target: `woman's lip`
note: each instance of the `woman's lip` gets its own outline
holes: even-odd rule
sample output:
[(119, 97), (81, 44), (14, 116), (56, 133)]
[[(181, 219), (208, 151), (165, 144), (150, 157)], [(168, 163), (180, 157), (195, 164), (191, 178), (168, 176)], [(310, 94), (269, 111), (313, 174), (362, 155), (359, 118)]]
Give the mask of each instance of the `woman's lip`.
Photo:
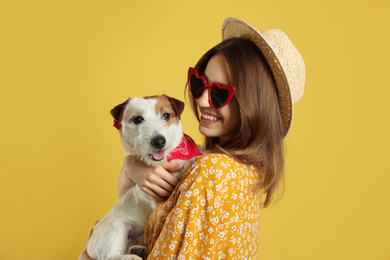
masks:
[(209, 120), (202, 117), (200, 121), (201, 124), (206, 125), (210, 125), (215, 123), (219, 121), (217, 120), (218, 121), (213, 120)]
[(210, 113), (205, 113), (207, 112), (202, 111), (201, 116), (201, 123), (202, 123), (206, 125), (212, 124), (218, 122), (221, 118), (218, 117)]
[(220, 119), (220, 118), (212, 113), (207, 112), (203, 110), (201, 112), (202, 117), (204, 115), (208, 116), (215, 117), (218, 119)]

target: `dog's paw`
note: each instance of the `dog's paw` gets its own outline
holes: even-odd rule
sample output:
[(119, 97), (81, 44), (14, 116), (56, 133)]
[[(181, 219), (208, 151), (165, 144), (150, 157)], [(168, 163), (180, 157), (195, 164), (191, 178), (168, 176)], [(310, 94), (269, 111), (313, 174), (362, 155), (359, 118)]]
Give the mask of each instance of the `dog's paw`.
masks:
[(136, 255), (144, 259), (145, 257), (146, 259), (147, 253), (147, 248), (143, 246), (137, 245), (133, 245), (135, 246), (131, 246), (128, 251), (128, 254)]
[(136, 255), (116, 255), (118, 256), (114, 256), (106, 258), (104, 259), (111, 260), (143, 260), (142, 258)]

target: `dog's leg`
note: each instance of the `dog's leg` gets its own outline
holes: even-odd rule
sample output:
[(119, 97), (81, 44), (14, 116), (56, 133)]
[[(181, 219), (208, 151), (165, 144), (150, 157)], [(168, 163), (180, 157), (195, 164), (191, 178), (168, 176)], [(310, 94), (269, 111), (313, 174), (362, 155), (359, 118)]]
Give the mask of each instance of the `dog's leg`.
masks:
[(87, 252), (93, 259), (106, 260), (140, 260), (143, 258), (135, 257), (130, 257), (130, 255), (124, 255), (127, 247), (128, 241), (128, 228), (121, 220), (114, 218), (105, 218), (98, 222), (95, 226), (92, 234), (88, 242), (87, 247)]

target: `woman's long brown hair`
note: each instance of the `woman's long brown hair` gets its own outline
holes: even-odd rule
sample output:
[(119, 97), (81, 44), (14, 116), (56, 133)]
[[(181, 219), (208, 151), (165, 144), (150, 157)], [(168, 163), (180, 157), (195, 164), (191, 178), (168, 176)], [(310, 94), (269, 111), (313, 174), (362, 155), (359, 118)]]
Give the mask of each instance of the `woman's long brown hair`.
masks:
[[(256, 167), (259, 171), (263, 173), (263, 178), (260, 187), (266, 192), (267, 196), (264, 202), (265, 207), (269, 205), (282, 179), (284, 166), (283, 135), (283, 127), (277, 95), (277, 91), (272, 73), (268, 64), (260, 50), (252, 41), (241, 38), (234, 38), (224, 41), (214, 47), (204, 54), (195, 67), (202, 75), (210, 59), (217, 54), (222, 54), (227, 64), (229, 76), (229, 84), (234, 85), (237, 89), (235, 96), (239, 105), (241, 121), (241, 126), (239, 132), (229, 141), (219, 145), (219, 138), (214, 138), (206, 137), (205, 144), (205, 148), (210, 151), (224, 153), (243, 163), (250, 164)], [(200, 116), (196, 102), (190, 96), (189, 100), (196, 116), (200, 121)]]

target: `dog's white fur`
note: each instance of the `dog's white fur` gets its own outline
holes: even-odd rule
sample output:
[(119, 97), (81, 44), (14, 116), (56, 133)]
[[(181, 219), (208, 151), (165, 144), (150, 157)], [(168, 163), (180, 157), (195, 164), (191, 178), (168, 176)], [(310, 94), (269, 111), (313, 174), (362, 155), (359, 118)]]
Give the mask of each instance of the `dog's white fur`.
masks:
[[(184, 104), (180, 101), (164, 96), (141, 98), (131, 98), (126, 103), (121, 104), (123, 108), (120, 120), (121, 127), (120, 132), (123, 145), (126, 153), (135, 155), (141, 160), (147, 164), (153, 166), (157, 166), (166, 161), (166, 157), (174, 148), (178, 146), (182, 138), (183, 132), (180, 117)], [(150, 196), (140, 190), (136, 184), (121, 197), (113, 208), (109, 211), (105, 217), (94, 226), (92, 235), (89, 240), (87, 246), (87, 252), (93, 259), (104, 260), (139, 260), (143, 258), (136, 255), (128, 254), (129, 247), (136, 245), (142, 244), (144, 227), (145, 223), (152, 212), (159, 204)], [(161, 149), (164, 154), (164, 158), (160, 161), (155, 161), (151, 156), (157, 149), (151, 144), (151, 140), (158, 136), (163, 136), (166, 141), (165, 146)], [(174, 174), (179, 178), (193, 161), (194, 160), (186, 161), (183, 170)], [(182, 103), (181, 111), (175, 111), (175, 107), (171, 101)], [(177, 163), (184, 163), (185, 162), (181, 161)], [(169, 121), (167, 119), (169, 113)]]

